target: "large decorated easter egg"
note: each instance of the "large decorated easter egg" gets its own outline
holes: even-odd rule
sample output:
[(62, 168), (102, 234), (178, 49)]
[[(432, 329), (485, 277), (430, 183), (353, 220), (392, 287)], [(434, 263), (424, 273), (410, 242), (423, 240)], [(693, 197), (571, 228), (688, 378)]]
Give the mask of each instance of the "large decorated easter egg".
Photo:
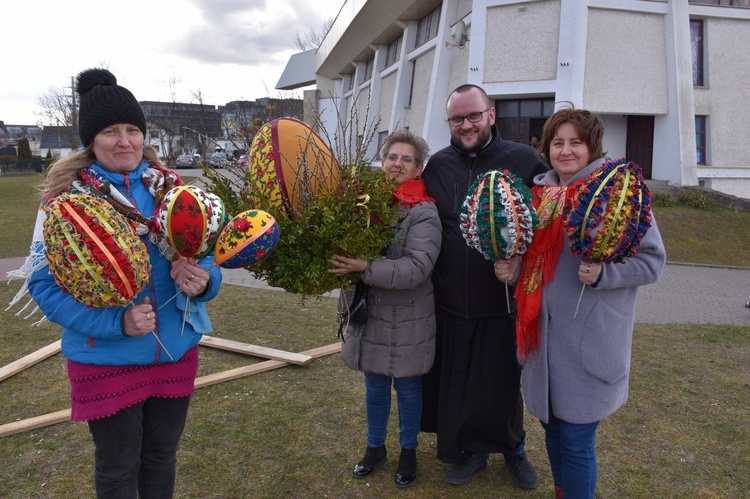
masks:
[(157, 210), (157, 218), (170, 245), (180, 256), (199, 259), (209, 254), (213, 249), (219, 233), (228, 219), (222, 200), (214, 194), (206, 192), (195, 186), (186, 185), (172, 188), (166, 194)]
[(253, 140), (250, 152), (250, 176), (255, 179), (253, 189), (257, 195), (266, 198), (269, 207), (276, 209), (284, 208), (291, 218), (304, 211), (308, 203), (320, 192), (330, 192), (339, 185), (341, 178), (340, 168), (329, 146), (307, 124), (292, 118), (279, 118), (263, 125)]
[(122, 306), (128, 304), (147, 285), (151, 268), (147, 247), (124, 216), (119, 213), (108, 203), (86, 194), (71, 194), (65, 193), (52, 200), (45, 208), (47, 215), (43, 225), (43, 233), (46, 255), (50, 270), (58, 284), (78, 301), (92, 307)]
[(533, 232), (537, 219), (536, 214), (532, 206), (532, 196), (530, 190), (519, 177), (508, 171), (491, 170), (475, 180), (468, 190), (460, 212), (460, 228), (467, 244), (481, 253), (488, 260), (507, 259), (524, 253), (533, 239)]
[(230, 220), (224, 227), (217, 238), (214, 255), (215, 263), (224, 268), (242, 268), (254, 264), (269, 255), (277, 245), (279, 238), (279, 227), (273, 216), (263, 210), (249, 210), (239, 214)]
[(594, 170), (576, 189), (576, 193), (565, 206), (563, 212), (563, 224), (570, 243), (571, 252), (587, 262), (595, 261), (624, 263), (626, 259), (636, 254), (642, 240), (651, 225), (652, 217), (650, 205), (650, 192), (644, 181), (640, 167), (633, 162), (622, 158), (615, 161), (609, 161)]

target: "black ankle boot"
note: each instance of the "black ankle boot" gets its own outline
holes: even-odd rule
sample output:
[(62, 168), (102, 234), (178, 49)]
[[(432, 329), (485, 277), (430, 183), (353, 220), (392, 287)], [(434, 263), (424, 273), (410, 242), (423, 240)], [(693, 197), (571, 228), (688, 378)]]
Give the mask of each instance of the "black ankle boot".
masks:
[(358, 478), (362, 478), (371, 474), (377, 465), (385, 459), (386, 455), (386, 450), (384, 445), (379, 447), (367, 447), (364, 457), (356, 464), (352, 472), (353, 477)]
[(399, 460), (397, 471), (395, 475), (395, 484), (399, 487), (404, 488), (410, 486), (416, 478), (416, 469), (417, 465), (416, 454), (416, 449), (404, 449), (402, 448)]

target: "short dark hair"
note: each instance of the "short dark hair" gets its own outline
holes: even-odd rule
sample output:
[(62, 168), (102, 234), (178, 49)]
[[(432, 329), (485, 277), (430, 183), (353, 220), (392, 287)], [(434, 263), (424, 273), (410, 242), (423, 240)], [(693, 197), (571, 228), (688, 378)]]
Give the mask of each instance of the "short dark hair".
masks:
[(415, 151), (415, 158), (418, 164), (423, 164), (426, 160), (429, 153), (429, 147), (425, 139), (418, 135), (417, 135), (406, 129), (399, 129), (387, 137), (381, 146), (380, 153), (381, 158), (385, 158), (393, 144), (398, 143), (405, 143), (414, 147)]
[(449, 101), (454, 94), (461, 93), (465, 93), (475, 89), (479, 91), (482, 95), (484, 99), (486, 107), (490, 107), (490, 100), (485, 90), (481, 87), (477, 85), (471, 84), (464, 84), (455, 88), (449, 95), (446, 101), (446, 110)]
[(550, 145), (559, 127), (565, 123), (570, 123), (576, 130), (578, 136), (587, 146), (590, 152), (589, 163), (598, 158), (603, 157), (607, 154), (603, 149), (603, 139), (604, 127), (603, 123), (599, 117), (593, 113), (587, 110), (577, 109), (571, 108), (562, 108), (555, 112), (544, 124), (541, 140), (537, 146), (537, 150), (549, 160), (549, 153)]

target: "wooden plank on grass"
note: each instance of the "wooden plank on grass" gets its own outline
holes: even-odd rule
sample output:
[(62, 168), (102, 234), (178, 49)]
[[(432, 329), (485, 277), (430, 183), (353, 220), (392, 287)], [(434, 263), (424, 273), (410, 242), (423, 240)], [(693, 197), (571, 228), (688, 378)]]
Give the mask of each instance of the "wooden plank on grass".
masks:
[(204, 335), (199, 343), (201, 345), (260, 357), (275, 360), (286, 362), (298, 365), (305, 365), (313, 361), (313, 357), (306, 355), (270, 348), (235, 341), (211, 336)]
[[(269, 360), (255, 364), (197, 378), (195, 384), (196, 389), (247, 376), (289, 365), (289, 363), (273, 360)], [(31, 430), (64, 422), (70, 420), (71, 409), (67, 409), (11, 423), (0, 425), (0, 438)], [(335, 343), (330, 345), (309, 350), (300, 354), (309, 356), (313, 359), (320, 358), (340, 352), (342, 343)]]
[(0, 426), (0, 438), (31, 430), (64, 422), (70, 421), (71, 409), (66, 409), (51, 413), (18, 421)]
[(0, 368), (0, 381), (2, 381), (29, 367), (38, 363), (58, 353), (61, 351), (61, 340), (58, 340), (50, 344), (15, 361)]
[[(288, 365), (288, 363), (275, 360), (269, 360), (255, 364), (208, 375), (197, 378), (195, 384), (196, 389), (243, 377), (271, 370)], [(330, 355), (341, 351), (341, 343), (335, 343), (330, 345), (302, 352), (303, 355), (309, 355), (314, 359)]]

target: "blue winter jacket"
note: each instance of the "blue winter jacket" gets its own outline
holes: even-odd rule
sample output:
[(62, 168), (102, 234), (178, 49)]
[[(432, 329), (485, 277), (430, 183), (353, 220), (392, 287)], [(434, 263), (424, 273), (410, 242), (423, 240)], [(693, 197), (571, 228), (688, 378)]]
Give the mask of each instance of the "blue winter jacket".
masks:
[[(49, 271), (49, 266), (45, 266), (33, 274), (29, 282), (29, 292), (49, 320), (63, 326), (62, 351), (64, 356), (73, 361), (86, 364), (109, 365), (123, 365), (161, 363), (172, 361), (153, 335), (149, 334), (141, 337), (127, 337), (122, 334), (121, 319), (127, 307), (92, 308), (78, 302), (58, 285)], [(170, 276), (171, 263), (146, 236), (142, 236), (150, 253), (151, 277), (147, 285), (133, 302), (138, 304), (146, 297), (157, 312), (157, 325), (155, 332), (175, 361), (179, 359), (200, 340), (201, 334), (211, 332), (211, 325), (206, 312), (205, 303), (217, 295), (221, 281), (221, 269), (214, 265), (213, 255), (199, 261), (202, 267), (210, 270), (210, 282), (207, 290), (202, 296), (190, 299), (190, 307), (185, 307), (186, 300), (183, 294), (177, 299), (168, 302), (179, 289)], [(141, 174), (149, 165), (143, 161), (136, 170), (131, 172), (108, 172), (95, 163), (92, 167), (130, 200), (144, 216), (149, 217), (154, 215), (155, 200), (141, 180)], [(188, 308), (190, 313), (184, 313), (183, 308)]]

